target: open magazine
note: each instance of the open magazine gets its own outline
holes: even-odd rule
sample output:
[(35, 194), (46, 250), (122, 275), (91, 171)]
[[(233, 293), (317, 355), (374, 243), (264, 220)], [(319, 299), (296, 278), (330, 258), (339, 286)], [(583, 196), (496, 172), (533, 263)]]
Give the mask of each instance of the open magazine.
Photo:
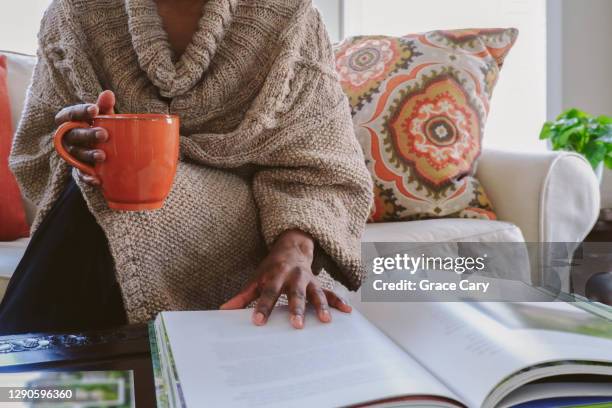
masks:
[(302, 407), (372, 406), (381, 407), (509, 407), (547, 398), (579, 398), (612, 397), (612, 322), (605, 317), (606, 310), (594, 313), (567, 303), (362, 303), (350, 316), (334, 312), (332, 325), (319, 323), (313, 313), (306, 321), (307, 327), (301, 331), (293, 330), (287, 322), (287, 311), (276, 309), (266, 327), (254, 327), (251, 322), (251, 311), (162, 312), (151, 326), (152, 351), (156, 376), (158, 407)]

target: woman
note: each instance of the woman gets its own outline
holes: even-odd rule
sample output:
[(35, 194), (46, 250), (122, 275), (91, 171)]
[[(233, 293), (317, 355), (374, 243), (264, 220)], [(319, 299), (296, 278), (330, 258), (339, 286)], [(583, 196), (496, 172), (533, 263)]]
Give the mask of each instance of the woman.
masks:
[[(88, 329), (149, 320), (162, 310), (245, 308), (254, 301), (253, 323), (264, 325), (281, 294), (287, 294), (292, 326), (303, 328), (306, 301), (313, 303), (320, 321), (330, 322), (329, 306), (350, 313), (350, 308), (326, 286), (325, 271), (352, 290), (361, 285), (360, 239), (371, 201), (371, 183), (353, 132), (348, 105), (335, 75), (332, 50), (320, 16), (308, 0), (55, 0), (44, 15), (39, 36), (38, 61), (9, 163), (25, 194), (40, 207), (31, 243), (9, 286), (0, 311), (0, 328), (4, 333), (71, 328)], [(89, 121), (97, 114), (112, 113), (174, 113), (181, 117), (181, 159), (172, 191), (162, 209), (154, 212), (116, 212), (108, 208), (98, 188), (99, 180), (78, 173), (59, 158), (52, 147), (52, 135), (59, 124), (69, 120)], [(76, 159), (91, 164), (105, 160), (104, 153), (91, 147), (109, 137), (103, 128), (73, 130), (65, 139), (67, 149)]]

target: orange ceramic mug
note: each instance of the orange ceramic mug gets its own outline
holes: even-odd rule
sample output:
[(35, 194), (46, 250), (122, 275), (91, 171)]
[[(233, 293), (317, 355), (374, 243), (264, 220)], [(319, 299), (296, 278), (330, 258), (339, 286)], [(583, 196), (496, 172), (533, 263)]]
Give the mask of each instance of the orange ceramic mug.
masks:
[(67, 152), (62, 143), (65, 134), (74, 128), (87, 128), (92, 126), (84, 122), (66, 122), (59, 127), (54, 136), (54, 146), (60, 156), (70, 164), (85, 173), (100, 178), (103, 194), (110, 208), (123, 211), (153, 210), (161, 208), (172, 187), (178, 161), (179, 141), (179, 120), (177, 116), (157, 114), (113, 114), (94, 117), (93, 127), (105, 128), (109, 136), (106, 142), (97, 144), (93, 148), (105, 151), (106, 160), (93, 167), (76, 160)]

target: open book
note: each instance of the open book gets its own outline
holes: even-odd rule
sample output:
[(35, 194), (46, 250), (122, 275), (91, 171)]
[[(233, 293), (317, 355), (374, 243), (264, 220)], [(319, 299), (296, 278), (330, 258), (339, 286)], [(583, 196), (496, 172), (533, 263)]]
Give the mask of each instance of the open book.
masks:
[(307, 316), (306, 328), (300, 331), (292, 329), (288, 323), (288, 311), (276, 309), (266, 327), (254, 327), (251, 322), (251, 311), (163, 312), (150, 327), (157, 386), (158, 407), (336, 407), (340, 406), (421, 407), (509, 407), (547, 398), (562, 398), (569, 402), (597, 401), (597, 397), (612, 400), (612, 322), (605, 317), (605, 309), (598, 315), (566, 303), (365, 303), (350, 315), (333, 312), (333, 324), (320, 324), (314, 315)]

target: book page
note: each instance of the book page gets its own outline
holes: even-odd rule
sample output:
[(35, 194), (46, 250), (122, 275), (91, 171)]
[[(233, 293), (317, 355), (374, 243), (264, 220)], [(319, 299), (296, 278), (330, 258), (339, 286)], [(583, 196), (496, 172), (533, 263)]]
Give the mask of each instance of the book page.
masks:
[(275, 407), (302, 406), (343, 406), (399, 396), (414, 395), (426, 395), (453, 398), (453, 394), (357, 312), (350, 315), (332, 312), (333, 320), (331, 324), (320, 324), (312, 312), (307, 317), (304, 330), (295, 330), (290, 326), (287, 308), (280, 308), (275, 310), (266, 326), (256, 327), (251, 322), (252, 310), (189, 312), (164, 312), (162, 316), (187, 407), (219, 406), (228, 407), (256, 406)]
[(490, 392), (503, 381), (513, 374), (528, 367), (549, 362), (567, 360), (612, 363), (612, 335), (610, 322), (565, 303), (432, 303), (362, 303), (357, 306), (365, 316), (412, 356), (433, 373), (449, 388), (462, 397), (471, 406), (481, 406)]

